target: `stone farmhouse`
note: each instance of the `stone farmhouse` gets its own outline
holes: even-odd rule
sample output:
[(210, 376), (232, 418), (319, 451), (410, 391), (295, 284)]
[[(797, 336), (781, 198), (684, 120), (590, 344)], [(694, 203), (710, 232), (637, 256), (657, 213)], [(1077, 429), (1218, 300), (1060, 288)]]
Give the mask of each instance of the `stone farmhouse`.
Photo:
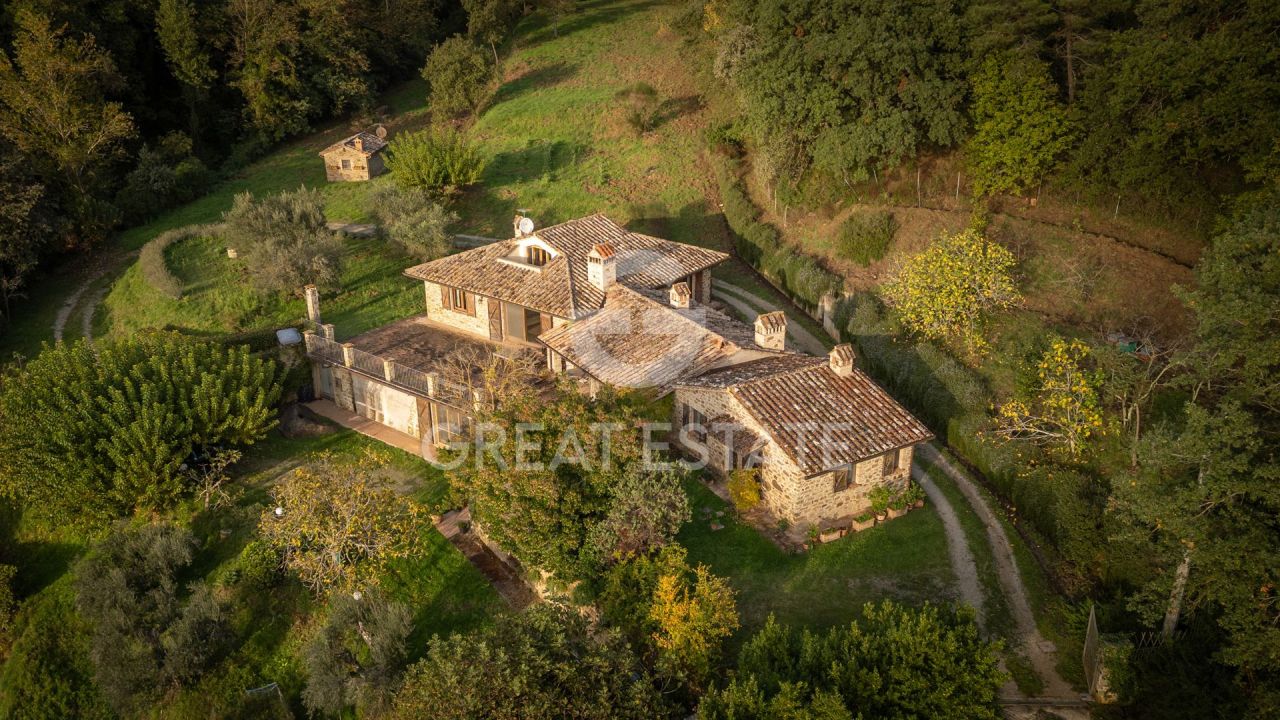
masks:
[(674, 395), (675, 446), (723, 476), (737, 468), (758, 468), (763, 500), (775, 515), (796, 524), (835, 526), (867, 510), (872, 487), (906, 483), (915, 445), (932, 437), (926, 428), (855, 365), (851, 346), (839, 345), (828, 358), (816, 358), (787, 349), (787, 319), (783, 312), (763, 313), (750, 327), (711, 306), (712, 268), (728, 259), (724, 253), (629, 231), (599, 214), (535, 230), (530, 220), (516, 216), (513, 237), (406, 269), (405, 274), (423, 283), (425, 313), (337, 343), (334, 326), (321, 323), (318, 295), (308, 287), (308, 311), (319, 332), (305, 333), (316, 395), (411, 438), (425, 457), (434, 457), (437, 446), (468, 438), (468, 421), (484, 398), (458, 382), (447, 382), (443, 364), (459, 354), (532, 357), (548, 371), (576, 379), (582, 391), (595, 394), (604, 384)]
[(327, 180), (331, 182), (368, 180), (384, 172), (385, 166), (382, 154), (388, 145), (383, 128), (379, 127), (375, 132), (361, 132), (339, 141), (322, 150), (319, 154), (324, 160)]

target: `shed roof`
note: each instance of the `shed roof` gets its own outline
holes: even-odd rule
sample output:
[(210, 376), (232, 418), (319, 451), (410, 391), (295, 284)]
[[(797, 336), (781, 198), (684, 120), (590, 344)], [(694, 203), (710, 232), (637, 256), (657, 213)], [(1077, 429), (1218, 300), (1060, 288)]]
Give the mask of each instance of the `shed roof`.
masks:
[[(360, 132), (341, 140), (320, 151), (319, 155), (324, 156), (343, 149), (361, 152), (367, 157), (382, 151), (388, 144), (387, 140), (369, 132)], [(362, 149), (356, 149), (356, 139), (361, 139)]]

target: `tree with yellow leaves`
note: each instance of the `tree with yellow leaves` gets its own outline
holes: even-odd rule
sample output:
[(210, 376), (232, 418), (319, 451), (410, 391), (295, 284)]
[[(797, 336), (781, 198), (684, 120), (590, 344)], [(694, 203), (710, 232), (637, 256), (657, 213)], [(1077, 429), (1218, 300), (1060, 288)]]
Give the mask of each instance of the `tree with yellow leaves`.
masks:
[(1011, 274), (1016, 262), (1011, 252), (997, 243), (990, 241), (974, 228), (955, 234), (945, 233), (922, 253), (907, 260), (898, 273), (884, 288), (885, 296), (911, 331), (930, 339), (959, 341), (975, 354), (985, 350), (983, 328), (988, 315), (992, 312), (1015, 307), (1022, 299)]
[(1087, 439), (1104, 433), (1103, 416), (1099, 406), (1099, 392), (1102, 382), (1101, 374), (1088, 368), (1091, 350), (1083, 341), (1055, 338), (1037, 365), (1035, 386), (1029, 399), (1014, 398), (997, 410), (997, 434), (1008, 439), (1028, 441), (1064, 452), (1072, 458), (1078, 457)]
[(654, 592), (649, 615), (656, 628), (651, 639), (658, 652), (658, 665), (662, 675), (679, 679), (696, 692), (703, 690), (722, 643), (739, 625), (733, 590), (725, 579), (712, 574), (707, 566), (698, 564), (691, 578), (686, 567), (660, 576)]
[(391, 561), (412, 556), (420, 550), (419, 530), (426, 514), (418, 504), (389, 487), (377, 473), (386, 461), (372, 453), (354, 462), (340, 462), (325, 454), (315, 462), (298, 468), (273, 489), (274, 506), (263, 511), (260, 528), (263, 539), (280, 552), (285, 566), (294, 572), (314, 592), (377, 586), (380, 576)]

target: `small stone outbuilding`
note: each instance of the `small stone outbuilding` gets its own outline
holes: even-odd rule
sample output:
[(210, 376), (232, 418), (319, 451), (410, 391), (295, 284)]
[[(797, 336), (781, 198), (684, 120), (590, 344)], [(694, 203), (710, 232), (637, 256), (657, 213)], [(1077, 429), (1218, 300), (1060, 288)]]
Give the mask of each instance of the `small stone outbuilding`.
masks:
[(388, 144), (385, 138), (385, 130), (379, 127), (373, 132), (361, 132), (344, 139), (326, 148), (319, 153), (325, 162), (327, 180), (331, 182), (368, 180), (384, 172), (385, 166), (382, 155)]

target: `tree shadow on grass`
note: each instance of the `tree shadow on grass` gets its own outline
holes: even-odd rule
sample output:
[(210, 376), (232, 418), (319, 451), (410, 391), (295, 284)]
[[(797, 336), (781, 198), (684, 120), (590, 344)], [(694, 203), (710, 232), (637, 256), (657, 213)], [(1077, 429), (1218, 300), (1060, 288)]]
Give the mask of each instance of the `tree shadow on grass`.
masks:
[(551, 64), (532, 69), (520, 76), (508, 81), (501, 85), (483, 109), (477, 112), (477, 117), (489, 108), (514, 99), (524, 94), (545, 89), (556, 85), (574, 76), (577, 72), (577, 66), (562, 62), (556, 62)]
[(593, 0), (577, 4), (573, 14), (566, 20), (559, 22), (544, 20), (545, 16), (539, 16), (530, 22), (539, 23), (525, 39), (525, 43), (535, 45), (550, 41), (554, 41), (580, 32), (592, 30), (600, 26), (613, 23), (621, 19), (661, 4), (658, 0), (643, 0), (639, 2), (620, 2), (616, 0)]
[(586, 146), (561, 140), (551, 141), (530, 139), (524, 148), (498, 153), (485, 168), (485, 186), (496, 187), (539, 179), (549, 182), (555, 179), (555, 172), (583, 161), (589, 150)]
[(656, 130), (666, 124), (685, 115), (697, 112), (705, 106), (702, 97), (697, 95), (689, 95), (684, 97), (674, 98), (669, 98), (661, 103), (656, 110), (653, 120), (652, 129)]

